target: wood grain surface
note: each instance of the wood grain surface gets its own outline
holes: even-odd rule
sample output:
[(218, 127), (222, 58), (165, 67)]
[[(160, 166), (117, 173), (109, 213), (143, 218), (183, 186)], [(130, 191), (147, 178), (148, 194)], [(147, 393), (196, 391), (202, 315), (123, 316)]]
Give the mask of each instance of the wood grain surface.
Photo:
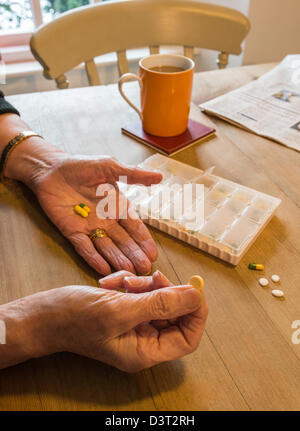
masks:
[[(203, 115), (194, 103), (191, 112), (192, 118), (217, 127), (217, 137), (179, 153), (173, 158), (203, 169), (216, 164), (216, 174), (281, 198), (282, 204), (277, 213), (237, 267), (232, 267), (157, 231), (151, 230), (159, 248), (159, 257), (152, 270), (159, 268), (175, 283), (185, 283), (193, 273), (204, 276), (209, 309), (209, 318), (204, 336), (197, 351), (183, 359), (163, 364), (134, 375), (128, 375), (101, 363), (71, 354), (64, 353), (30, 361), (0, 372), (0, 410), (266, 410), (300, 410), (300, 344), (292, 344), (292, 322), (300, 319), (300, 225), (299, 206), (300, 156), (297, 152), (218, 120)], [(0, 184), (0, 302), (4, 303), (31, 293), (70, 284), (86, 284), (97, 286), (97, 274), (84, 262), (45, 216), (30, 191), (21, 185), (7, 187)], [(72, 153), (113, 155), (125, 163), (136, 164), (152, 154), (152, 150), (122, 135), (121, 126), (137, 119), (136, 113), (120, 98), (116, 85), (93, 87), (13, 96), (8, 98), (20, 111), (23, 117), (31, 126), (54, 144)], [(196, 74), (193, 101), (199, 103), (255, 79), (273, 65), (261, 65)], [(281, 276), (280, 286), (285, 293), (285, 301), (276, 300), (271, 294), (271, 287), (264, 289), (257, 284), (261, 273), (248, 270), (248, 262), (265, 263), (264, 275), (269, 278), (275, 273)], [(138, 101), (138, 87), (130, 83), (125, 90), (132, 99)]]

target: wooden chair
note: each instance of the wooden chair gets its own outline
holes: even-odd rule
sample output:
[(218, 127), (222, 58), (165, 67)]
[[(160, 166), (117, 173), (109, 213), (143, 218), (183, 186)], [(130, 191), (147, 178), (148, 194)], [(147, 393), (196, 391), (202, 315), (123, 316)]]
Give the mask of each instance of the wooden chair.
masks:
[(123, 0), (99, 3), (72, 10), (62, 15), (53, 21), (40, 27), (33, 35), (30, 42), (30, 46), (34, 56), (40, 63), (44, 70), (44, 76), (48, 79), (55, 79), (58, 88), (68, 88), (69, 82), (64, 74), (84, 61), (88, 80), (90, 85), (99, 85), (101, 81), (93, 58), (110, 52), (117, 52), (119, 73), (121, 75), (129, 71), (126, 50), (134, 48), (149, 46), (151, 55), (159, 52), (159, 45), (184, 45), (184, 55), (193, 58), (194, 47), (198, 47), (220, 51), (217, 61), (219, 69), (227, 66), (229, 53), (237, 55), (241, 53), (241, 43), (249, 31), (250, 25), (248, 19), (241, 13), (233, 9), (199, 2), (198, 0)]

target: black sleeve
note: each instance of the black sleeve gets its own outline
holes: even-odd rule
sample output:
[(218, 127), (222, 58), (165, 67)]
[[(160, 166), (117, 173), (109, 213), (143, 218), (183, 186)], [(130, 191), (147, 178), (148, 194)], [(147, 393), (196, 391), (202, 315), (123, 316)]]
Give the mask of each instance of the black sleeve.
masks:
[(5, 100), (3, 92), (0, 89), (0, 115), (3, 114), (8, 113), (12, 113), (16, 114), (20, 116), (20, 114), (16, 108), (15, 108), (9, 103)]

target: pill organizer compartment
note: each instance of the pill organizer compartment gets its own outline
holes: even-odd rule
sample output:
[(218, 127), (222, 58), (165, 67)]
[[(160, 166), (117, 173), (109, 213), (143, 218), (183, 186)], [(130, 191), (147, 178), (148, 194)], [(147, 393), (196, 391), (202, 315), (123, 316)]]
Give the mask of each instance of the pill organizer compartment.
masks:
[(254, 222), (259, 224), (263, 222), (266, 217), (267, 217), (269, 213), (259, 208), (258, 208), (251, 206), (249, 207), (248, 207), (244, 215), (245, 215), (246, 218)]
[(213, 187), (212, 192), (222, 195), (226, 197), (232, 194), (235, 189), (235, 187), (228, 182), (224, 181), (220, 181)]
[(238, 219), (236, 223), (232, 225), (231, 229), (228, 230), (223, 237), (221, 241), (224, 244), (232, 248), (233, 253), (237, 253), (241, 248), (247, 244), (253, 235), (257, 233), (259, 226), (243, 217)]
[(175, 176), (186, 179), (187, 181), (188, 182), (193, 180), (197, 177), (199, 176), (199, 169), (193, 167), (182, 163), (179, 164), (177, 161), (169, 158), (167, 162), (163, 167), (164, 171), (165, 171), (174, 176)]
[(205, 201), (204, 204), (204, 219), (206, 222), (213, 213), (217, 210), (217, 207), (214, 205), (213, 205), (207, 201)]
[(275, 204), (274, 199), (270, 199), (269, 196), (263, 196), (265, 197), (258, 196), (253, 202), (253, 207), (260, 209), (268, 213), (270, 213), (276, 206), (276, 202)]
[(168, 159), (165, 159), (161, 157), (152, 156), (150, 157), (139, 164), (139, 167), (146, 170), (151, 170), (162, 174), (163, 178), (161, 182), (162, 183), (163, 183), (169, 179), (172, 175), (169, 169), (168, 168)]
[[(156, 185), (152, 185), (151, 187), (144, 188), (144, 192), (141, 199), (136, 202), (136, 207), (137, 211), (142, 211), (144, 215), (146, 214), (148, 215), (159, 216), (162, 206), (162, 196), (164, 195), (164, 190), (165, 186), (161, 184)], [(165, 194), (167, 197), (167, 192)], [(129, 200), (131, 200), (129, 196)]]
[(140, 205), (140, 202), (146, 199), (147, 196), (150, 196), (147, 194), (145, 194), (145, 186), (134, 185), (130, 185), (122, 182), (117, 182), (118, 187), (121, 193), (129, 200), (136, 210), (137, 210)]
[(139, 164), (139, 167), (143, 169), (148, 169), (153, 170), (161, 168), (168, 163), (168, 158), (166, 158), (158, 154), (156, 154), (154, 155), (149, 157)]
[(190, 182), (186, 178), (175, 175), (172, 175), (165, 179), (164, 184), (169, 186), (173, 186), (175, 187), (178, 185), (182, 187), (183, 187), (184, 184), (188, 184)]
[[(216, 214), (220, 220), (221, 220), (225, 227), (227, 227), (233, 224), (237, 217), (237, 213), (231, 209), (230, 205), (228, 205), (228, 201), (224, 206), (217, 211)], [(209, 219), (212, 220), (217, 216), (213, 216)]]
[(183, 216), (179, 219), (179, 225), (183, 226), (186, 230), (193, 232), (191, 233), (196, 233), (201, 227), (205, 223), (204, 214), (204, 204), (203, 199), (199, 199), (198, 201), (193, 202), (193, 204), (185, 211)]
[(205, 176), (201, 176), (193, 181), (197, 184), (203, 184), (205, 193), (206, 193), (211, 189), (212, 189), (214, 185), (218, 182), (218, 180), (215, 176), (211, 175), (203, 175)]
[(183, 212), (182, 205), (183, 200), (183, 196), (182, 192), (179, 192), (175, 194), (170, 194), (170, 201), (166, 202), (166, 201), (162, 203), (162, 208), (160, 213), (160, 217), (165, 220), (179, 220), (181, 217)]
[(206, 192), (206, 190), (203, 184), (192, 182), (185, 186), (185, 192), (191, 193), (191, 194), (193, 201), (195, 201), (203, 198)]
[(207, 221), (203, 226), (203, 227), (199, 229), (199, 232), (209, 237), (217, 240), (223, 235), (230, 225), (232, 225), (236, 218), (236, 215), (226, 207), (224, 207), (219, 210), (214, 212), (213, 214)]
[[(140, 214), (147, 212), (147, 223), (173, 236), (232, 264), (235, 266), (271, 218), (281, 201), (278, 199), (219, 177), (210, 173), (204, 175), (202, 171), (156, 153), (139, 166), (147, 169), (158, 170), (169, 177), (164, 178), (163, 184), (156, 187), (148, 201), (141, 202), (136, 206)], [(179, 185), (178, 196), (182, 191), (183, 183), (204, 184), (204, 219), (199, 224), (189, 217), (195, 208), (195, 201), (181, 217), (174, 216), (174, 198), (164, 199), (159, 205), (154, 199), (153, 203), (155, 211), (150, 214), (144, 208), (146, 203), (153, 199), (162, 187), (177, 184)], [(195, 192), (192, 199), (196, 199)], [(167, 218), (170, 210), (170, 219)]]
[(192, 212), (190, 217), (189, 218), (189, 214), (187, 214), (179, 220), (179, 227), (184, 227), (182, 228), (190, 233), (195, 234), (196, 234), (199, 229), (199, 225), (193, 216)]
[(237, 198), (235, 195), (233, 195), (227, 200), (224, 207), (230, 212), (231, 212), (237, 216), (243, 212), (248, 206), (246, 202)]
[(211, 190), (207, 193), (206, 198), (207, 201), (216, 206), (221, 206), (229, 196), (233, 193), (234, 189), (234, 187), (230, 185), (223, 181), (219, 181), (213, 186)]
[(175, 220), (176, 218), (176, 214), (175, 207), (174, 203), (168, 203), (168, 204), (163, 206), (160, 212), (159, 217), (160, 218), (163, 220), (167, 221), (170, 220)]
[(123, 192), (127, 199), (136, 203), (140, 202), (141, 200), (145, 198), (145, 190), (144, 186), (134, 185), (128, 185), (127, 188), (122, 190), (122, 187), (119, 186), (119, 189)]
[[(152, 159), (149, 165), (153, 164), (155, 167), (155, 171), (160, 172), (163, 176), (162, 183), (175, 184), (175, 183), (182, 184), (188, 183), (198, 176), (199, 176), (199, 170), (196, 168), (190, 167), (181, 163), (182, 166), (178, 166), (178, 162), (171, 159), (164, 160), (160, 158), (156, 161)], [(142, 167), (145, 168), (149, 168), (153, 170), (147, 163), (145, 165), (143, 162)]]
[[(137, 209), (143, 210), (143, 214), (147, 214), (153, 218), (160, 218), (166, 220), (178, 220), (181, 215), (183, 211), (180, 207), (181, 203), (183, 202), (182, 191), (183, 190), (181, 186), (177, 184), (170, 190), (168, 186), (164, 184), (163, 185), (159, 184), (150, 188), (151, 192), (149, 196), (142, 200), (138, 202)], [(176, 202), (178, 203), (176, 206)]]
[(249, 206), (245, 212), (245, 217), (256, 223), (261, 224), (263, 223), (265, 219), (267, 219), (274, 209), (274, 202), (271, 200), (266, 198), (264, 199), (260, 197), (254, 199), (251, 206)]
[(237, 188), (232, 195), (232, 197), (239, 201), (243, 202), (245, 205), (249, 205), (256, 195), (251, 191), (249, 189)]

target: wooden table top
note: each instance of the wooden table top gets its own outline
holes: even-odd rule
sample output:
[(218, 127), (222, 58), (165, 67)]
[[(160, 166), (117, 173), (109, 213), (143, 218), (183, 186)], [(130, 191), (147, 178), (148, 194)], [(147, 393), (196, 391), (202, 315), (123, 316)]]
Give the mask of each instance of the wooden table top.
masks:
[[(1, 371), (0, 376), (0, 410), (275, 410), (300, 410), (300, 344), (292, 344), (292, 322), (300, 319), (300, 298), (299, 153), (218, 120), (204, 116), (194, 104), (190, 117), (216, 126), (218, 135), (215, 139), (194, 146), (178, 154), (173, 158), (203, 169), (216, 164), (216, 174), (281, 198), (282, 203), (277, 213), (237, 267), (230, 266), (160, 232), (151, 230), (159, 248), (159, 258), (152, 268), (161, 270), (176, 284), (186, 283), (192, 273), (202, 274), (206, 282), (206, 293), (210, 313), (205, 333), (197, 351), (183, 359), (160, 365), (131, 376), (99, 362), (67, 353), (58, 354), (35, 360)], [(86, 284), (97, 286), (97, 274), (85, 264), (68, 243), (45, 216), (31, 193), (21, 185), (11, 188), (0, 185), (0, 302), (4, 303), (35, 292), (70, 284)], [(136, 113), (120, 98), (116, 85), (102, 86), (13, 96), (8, 98), (21, 112), (24, 119), (36, 130), (56, 145), (72, 153), (95, 154), (110, 154), (127, 163), (136, 164), (152, 154), (152, 150), (120, 134), (120, 126), (137, 119)], [(193, 99), (197, 103), (252, 80), (269, 69), (273, 65), (261, 65), (196, 74)], [(261, 273), (248, 270), (248, 262), (265, 263), (265, 275), (279, 274), (286, 297), (285, 301), (277, 301), (271, 294), (271, 288), (265, 290), (257, 284)], [(129, 83), (126, 92), (137, 99), (137, 85)]]

